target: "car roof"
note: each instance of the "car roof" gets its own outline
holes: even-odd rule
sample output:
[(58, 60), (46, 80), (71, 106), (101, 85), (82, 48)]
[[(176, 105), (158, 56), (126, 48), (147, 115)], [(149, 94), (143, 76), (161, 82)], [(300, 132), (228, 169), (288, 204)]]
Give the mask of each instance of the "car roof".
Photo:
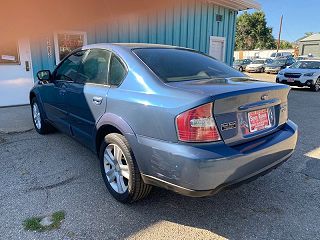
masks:
[(320, 62), (320, 59), (302, 59), (304, 60), (299, 60), (302, 62)]
[(83, 46), (82, 49), (100, 48), (105, 49), (112, 49), (117, 48), (128, 49), (132, 49), (151, 48), (166, 48), (171, 49), (176, 48), (183, 49), (187, 49), (189, 48), (178, 47), (180, 46), (175, 46), (160, 44), (139, 43), (138, 43), (100, 43), (96, 44), (91, 44)]

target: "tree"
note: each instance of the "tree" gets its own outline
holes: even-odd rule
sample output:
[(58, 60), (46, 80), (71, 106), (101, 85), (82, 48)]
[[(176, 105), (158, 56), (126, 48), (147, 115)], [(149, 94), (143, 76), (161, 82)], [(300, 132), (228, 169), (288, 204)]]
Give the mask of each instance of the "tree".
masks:
[(316, 34), (316, 32), (306, 32), (304, 37), (308, 37), (314, 34)]
[[(281, 40), (280, 43), (280, 49), (289, 49), (293, 48), (292, 42), (291, 44), (290, 42), (285, 40)], [(277, 45), (277, 40), (276, 43)]]
[(250, 14), (246, 12), (242, 14), (237, 18), (236, 25), (236, 50), (244, 50), (265, 49), (275, 49), (276, 47), (275, 40), (272, 34), (272, 28), (267, 27), (266, 17), (264, 12), (260, 11)]

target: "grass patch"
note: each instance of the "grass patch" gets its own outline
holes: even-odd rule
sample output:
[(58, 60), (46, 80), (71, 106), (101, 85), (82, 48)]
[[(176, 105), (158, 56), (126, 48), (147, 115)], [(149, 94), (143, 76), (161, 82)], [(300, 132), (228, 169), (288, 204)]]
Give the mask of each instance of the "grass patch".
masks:
[(34, 217), (26, 219), (23, 224), (24, 225), (24, 229), (30, 231), (36, 231), (40, 232), (53, 230), (55, 229), (59, 229), (63, 220), (65, 219), (65, 212), (63, 211), (60, 211), (56, 212), (51, 215), (51, 219), (52, 223), (51, 224), (47, 226), (43, 226), (41, 223), (41, 222), (44, 217)]

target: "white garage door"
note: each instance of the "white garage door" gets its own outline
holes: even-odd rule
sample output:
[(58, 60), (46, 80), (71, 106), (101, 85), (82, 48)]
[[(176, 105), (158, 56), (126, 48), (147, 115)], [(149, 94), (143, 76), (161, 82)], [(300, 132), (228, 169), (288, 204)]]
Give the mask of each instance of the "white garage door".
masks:
[(28, 104), (29, 92), (34, 84), (32, 69), (31, 56), (30, 49), (30, 45), (28, 40), (24, 39), (25, 40), (19, 40), (18, 43), (13, 43), (4, 45), (0, 45), (0, 107), (9, 106)]

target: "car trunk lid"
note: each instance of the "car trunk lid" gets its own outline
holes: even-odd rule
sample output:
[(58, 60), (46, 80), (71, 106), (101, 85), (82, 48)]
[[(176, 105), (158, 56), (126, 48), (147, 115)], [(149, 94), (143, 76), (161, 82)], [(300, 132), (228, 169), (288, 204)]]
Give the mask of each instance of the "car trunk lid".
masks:
[(284, 85), (257, 81), (247, 78), (235, 78), (231, 79), (214, 79), (198, 81), (194, 81), (172, 82), (167, 84), (171, 86), (204, 95), (211, 96), (214, 103), (213, 112), (216, 123), (222, 138), (227, 145), (234, 145), (249, 141), (271, 133), (277, 130), (283, 124), (287, 121), (288, 114), (287, 111), (287, 97), (290, 88)]

